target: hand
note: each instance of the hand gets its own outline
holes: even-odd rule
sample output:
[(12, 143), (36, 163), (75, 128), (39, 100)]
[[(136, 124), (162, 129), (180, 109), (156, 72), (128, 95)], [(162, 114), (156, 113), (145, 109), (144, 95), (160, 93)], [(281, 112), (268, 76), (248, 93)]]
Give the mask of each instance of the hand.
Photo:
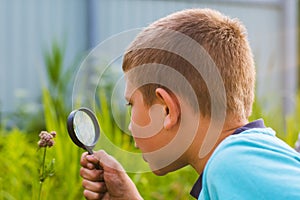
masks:
[[(86, 154), (88, 153), (83, 153), (80, 162), (82, 167), (80, 170), (80, 174), (83, 179), (82, 184), (84, 188), (84, 195), (88, 200), (97, 199), (107, 199), (111, 200), (132, 199), (130, 200), (138, 199), (142, 199), (136, 187), (132, 181), (126, 173), (120, 163), (117, 162), (113, 157), (108, 155), (105, 151), (101, 150), (91, 155)], [(100, 165), (100, 169), (96, 169), (96, 165)]]

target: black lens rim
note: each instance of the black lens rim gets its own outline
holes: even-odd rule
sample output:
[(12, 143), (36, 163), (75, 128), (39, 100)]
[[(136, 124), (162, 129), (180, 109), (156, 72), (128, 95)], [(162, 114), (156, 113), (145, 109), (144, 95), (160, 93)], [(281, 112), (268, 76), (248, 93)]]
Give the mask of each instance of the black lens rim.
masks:
[[(90, 109), (83, 107), (80, 108), (75, 110), (73, 110), (69, 115), (67, 121), (67, 127), (68, 133), (73, 142), (78, 146), (86, 150), (87, 150), (94, 147), (96, 144), (100, 136), (100, 127), (97, 119), (95, 115)], [(82, 111), (86, 113), (91, 119), (93, 123), (95, 130), (95, 137), (92, 145), (86, 145), (84, 144), (78, 139), (74, 130), (74, 119), (75, 115), (78, 111)]]

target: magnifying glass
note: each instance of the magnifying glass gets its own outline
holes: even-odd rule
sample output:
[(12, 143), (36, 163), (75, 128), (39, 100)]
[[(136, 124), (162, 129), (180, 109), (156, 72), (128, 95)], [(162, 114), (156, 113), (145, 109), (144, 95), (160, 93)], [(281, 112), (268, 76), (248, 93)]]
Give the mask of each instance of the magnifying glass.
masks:
[(67, 122), (67, 128), (69, 135), (74, 143), (78, 146), (88, 151), (89, 154), (93, 154), (93, 149), (97, 142), (99, 138), (100, 134), (100, 129), (98, 121), (95, 115), (92, 111), (87, 108), (79, 108), (79, 109), (72, 111), (68, 117)]

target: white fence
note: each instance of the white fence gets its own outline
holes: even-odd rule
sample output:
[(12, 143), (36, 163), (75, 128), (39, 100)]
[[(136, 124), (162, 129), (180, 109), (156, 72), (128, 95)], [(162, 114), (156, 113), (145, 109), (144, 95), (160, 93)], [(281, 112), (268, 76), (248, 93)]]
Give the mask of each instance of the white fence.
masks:
[(153, 21), (175, 11), (187, 8), (206, 7), (217, 9), (230, 16), (239, 18), (247, 27), (250, 41), (255, 57), (257, 69), (257, 93), (260, 100), (264, 102), (264, 109), (270, 109), (283, 105), (286, 112), (291, 111), (293, 105), (297, 79), (297, 40), (296, 36), (297, 22), (297, 0), (207, 0), (203, 1), (183, 0), (88, 0), (67, 0), (63, 1), (57, 0), (29, 0), (25, 1), (17, 0), (0, 0), (0, 7), (0, 71), (1, 112), (15, 111), (16, 105), (35, 102), (40, 92), (41, 85), (45, 84), (43, 80), (44, 74), (43, 52), (50, 47), (51, 41), (56, 40), (64, 44), (66, 51), (65, 56), (67, 65), (73, 62), (75, 58), (105, 39), (120, 32), (134, 28), (144, 27)]

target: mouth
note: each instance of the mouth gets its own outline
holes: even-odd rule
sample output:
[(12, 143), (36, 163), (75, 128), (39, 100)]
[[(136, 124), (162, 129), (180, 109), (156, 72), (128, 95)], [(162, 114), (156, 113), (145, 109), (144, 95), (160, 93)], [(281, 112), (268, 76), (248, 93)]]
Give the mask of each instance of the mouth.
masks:
[(144, 155), (142, 155), (143, 160), (148, 163), (148, 162)]

